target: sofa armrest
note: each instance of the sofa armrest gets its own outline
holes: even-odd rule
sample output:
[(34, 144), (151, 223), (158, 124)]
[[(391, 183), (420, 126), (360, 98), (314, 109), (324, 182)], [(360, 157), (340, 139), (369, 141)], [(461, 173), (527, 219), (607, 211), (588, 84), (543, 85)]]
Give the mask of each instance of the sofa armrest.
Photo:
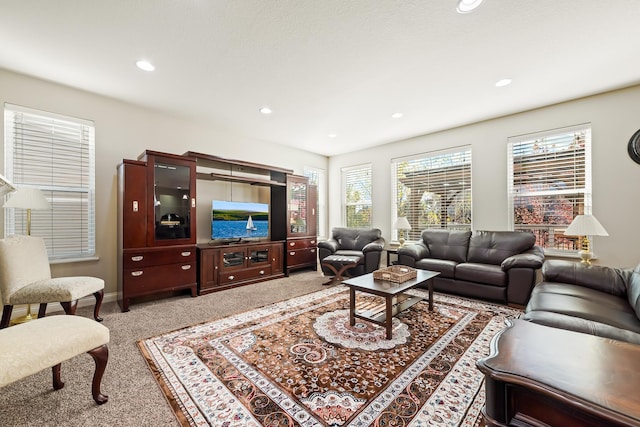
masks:
[(374, 251), (378, 251), (380, 252), (382, 251), (384, 247), (385, 241), (383, 238), (379, 238), (374, 241), (367, 244), (363, 247), (362, 252), (366, 254), (368, 252)]
[(339, 245), (337, 241), (333, 239), (328, 239), (330, 240), (318, 241), (317, 245), (319, 249), (325, 249), (331, 253), (335, 253), (338, 249)]
[(408, 244), (398, 248), (398, 257), (403, 256), (407, 257), (407, 256), (412, 258), (416, 261), (424, 258), (429, 257), (429, 251), (425, 243), (421, 241), (413, 244)]
[(522, 253), (511, 256), (507, 258), (500, 264), (503, 271), (506, 271), (512, 268), (526, 268), (537, 269), (541, 268), (544, 262), (545, 258), (542, 248), (538, 246), (535, 246), (530, 249)]
[(631, 277), (632, 273), (632, 269), (625, 269), (594, 265), (586, 265), (580, 262), (561, 260), (546, 260), (542, 267), (542, 271), (543, 281), (565, 283), (582, 286), (617, 296), (621, 296), (625, 297), (627, 294), (627, 284)]

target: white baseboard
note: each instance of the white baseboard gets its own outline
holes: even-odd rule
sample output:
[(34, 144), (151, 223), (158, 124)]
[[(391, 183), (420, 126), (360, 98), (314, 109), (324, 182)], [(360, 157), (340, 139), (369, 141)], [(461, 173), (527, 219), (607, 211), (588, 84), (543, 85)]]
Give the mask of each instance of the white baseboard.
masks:
[[(27, 314), (27, 305), (19, 305), (14, 307), (11, 318), (14, 319), (23, 316)], [(95, 305), (95, 299), (92, 294), (83, 298), (78, 301), (78, 307), (93, 306)], [(64, 313), (64, 311), (59, 303), (49, 303), (46, 310), (46, 314), (61, 312)], [(105, 293), (102, 304), (117, 301), (117, 292), (113, 292), (111, 293)], [(31, 304), (31, 312), (33, 316), (37, 315), (39, 307), (39, 304)]]

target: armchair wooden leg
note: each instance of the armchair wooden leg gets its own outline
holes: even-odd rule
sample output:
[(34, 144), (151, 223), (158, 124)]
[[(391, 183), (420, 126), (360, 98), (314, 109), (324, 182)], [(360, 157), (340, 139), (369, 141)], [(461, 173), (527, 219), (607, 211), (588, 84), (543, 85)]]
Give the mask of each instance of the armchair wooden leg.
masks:
[(95, 298), (96, 302), (94, 310), (94, 319), (99, 322), (102, 322), (103, 320), (104, 319), (99, 316), (99, 313), (103, 299), (104, 294), (104, 290), (99, 290), (101, 291), (98, 291), (93, 294)]
[(108, 400), (108, 396), (101, 394), (100, 388), (102, 379), (108, 360), (108, 349), (106, 345), (101, 346), (88, 352), (93, 357), (96, 366), (92, 383), (92, 392), (93, 398), (98, 405), (105, 404)]
[(4, 305), (3, 311), (2, 318), (0, 322), (0, 329), (2, 329), (8, 327), (10, 322), (13, 306), (14, 305)]
[(75, 315), (78, 301), (74, 300), (75, 301), (65, 302), (60, 302), (60, 303), (64, 310), (67, 315)]
[(58, 390), (64, 387), (64, 382), (61, 381), (61, 375), (60, 377), (61, 367), (61, 363), (58, 364), (52, 367), (53, 381), (53, 386), (54, 390)]
[(46, 313), (47, 303), (41, 303), (39, 307), (38, 316), (38, 318), (42, 318), (45, 317)]

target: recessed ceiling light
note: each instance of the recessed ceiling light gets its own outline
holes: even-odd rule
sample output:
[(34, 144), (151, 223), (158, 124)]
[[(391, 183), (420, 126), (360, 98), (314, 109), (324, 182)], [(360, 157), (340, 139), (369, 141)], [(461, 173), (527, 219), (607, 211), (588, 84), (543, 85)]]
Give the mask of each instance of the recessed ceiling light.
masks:
[(513, 79), (508, 78), (504, 78), (496, 82), (495, 85), (497, 87), (503, 87), (508, 85), (511, 84), (512, 80)]
[(458, 13), (467, 13), (473, 10), (479, 6), (482, 2), (484, 0), (459, 0), (456, 9)]
[(398, 113), (393, 113), (391, 116), (392, 118), (397, 119), (403, 117), (403, 113), (402, 113), (396, 112)]
[(268, 107), (263, 107), (259, 109), (260, 113), (265, 114), (263, 115), (268, 115), (272, 113), (273, 111)]
[(137, 67), (145, 71), (154, 71), (155, 69), (155, 67), (149, 62), (145, 60), (140, 60), (136, 62)]
[(327, 136), (330, 138), (335, 138), (338, 136), (335, 134), (328, 134)]

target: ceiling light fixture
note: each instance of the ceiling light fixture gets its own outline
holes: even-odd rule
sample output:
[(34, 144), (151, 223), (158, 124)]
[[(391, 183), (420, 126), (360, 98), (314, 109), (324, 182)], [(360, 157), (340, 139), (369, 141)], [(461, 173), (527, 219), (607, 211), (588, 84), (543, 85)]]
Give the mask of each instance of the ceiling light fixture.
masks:
[(328, 134), (328, 137), (331, 138), (335, 138), (338, 136), (335, 134)]
[(401, 118), (403, 117), (403, 113), (401, 113), (397, 112), (399, 113), (394, 113), (390, 116), (395, 119)]
[(481, 4), (483, 0), (458, 0), (457, 8), (456, 9), (458, 13), (466, 13), (470, 12), (476, 8)]
[(145, 60), (140, 60), (136, 62), (136, 66), (141, 69), (145, 71), (154, 71), (155, 69), (155, 67), (149, 62)]
[(503, 87), (508, 85), (511, 84), (512, 80), (513, 79), (508, 78), (504, 78), (496, 82), (495, 85), (497, 87)]
[(260, 108), (259, 111), (261, 114), (268, 115), (272, 113), (273, 112), (271, 108), (265, 106), (265, 107)]

